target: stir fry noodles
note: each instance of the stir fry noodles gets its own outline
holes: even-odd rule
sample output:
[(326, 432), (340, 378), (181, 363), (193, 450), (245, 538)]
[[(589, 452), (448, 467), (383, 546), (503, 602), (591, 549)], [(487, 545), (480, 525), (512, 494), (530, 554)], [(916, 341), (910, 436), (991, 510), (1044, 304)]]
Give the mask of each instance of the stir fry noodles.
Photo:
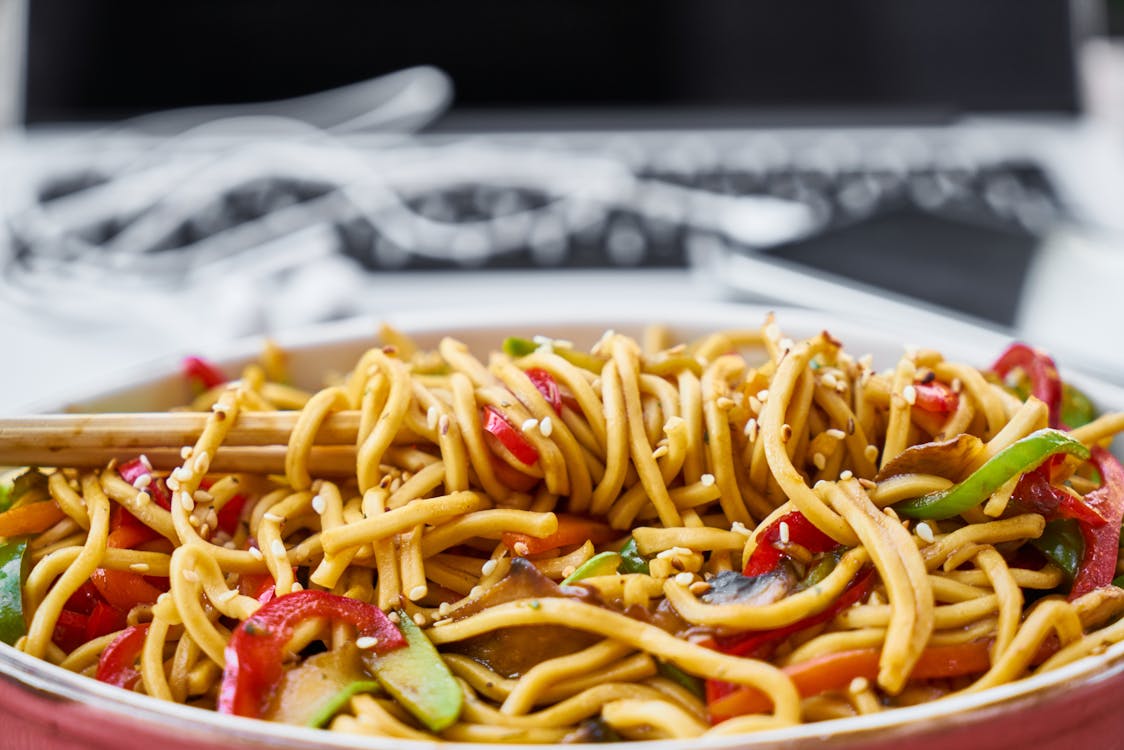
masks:
[[(1124, 637), (1124, 591), (1114, 585), (1124, 501), (1124, 470), (1107, 448), (1124, 415), (1098, 416), (1042, 352), (1015, 343), (987, 370), (945, 359), (935, 350), (908, 350), (887, 370), (849, 354), (827, 332), (793, 342), (769, 318), (760, 329), (723, 331), (685, 343), (654, 327), (640, 341), (609, 331), (587, 351), (562, 340), (510, 338), (481, 354), (448, 337), (428, 351), (392, 329), (347, 372), (311, 394), (286, 383), (283, 353), (272, 347), (233, 381), (204, 360), (189, 359), (186, 375), (200, 383), (198, 440), (175, 448), (171, 466), (137, 454), (98, 468), (30, 468), (11, 475), (0, 520), (0, 637), (26, 653), (131, 691), (224, 713), (398, 739), (545, 743), (672, 738), (747, 732), (887, 710), (996, 686), (1097, 653)], [(233, 436), (273, 422), (286, 425), (278, 451)]]

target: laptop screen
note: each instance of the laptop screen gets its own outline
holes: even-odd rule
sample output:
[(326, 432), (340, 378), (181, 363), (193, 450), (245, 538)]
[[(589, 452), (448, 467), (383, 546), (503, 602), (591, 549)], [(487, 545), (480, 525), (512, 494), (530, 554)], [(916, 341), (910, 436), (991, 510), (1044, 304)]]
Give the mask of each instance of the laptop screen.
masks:
[(36, 0), (29, 2), (24, 113), (27, 123), (102, 120), (179, 106), (274, 99), (307, 93), (419, 64), (434, 64), (450, 74), (456, 86), (456, 109), (468, 111), (648, 110), (722, 114), (735, 120), (825, 113), (945, 117), (967, 112), (1074, 112), (1078, 110), (1072, 4), (1058, 0), (857, 0), (853, 2), (792, 2), (788, 0), (483, 0), (477, 2), (338, 0), (312, 4), (298, 0), (200, 0), (190, 3), (143, 0)]

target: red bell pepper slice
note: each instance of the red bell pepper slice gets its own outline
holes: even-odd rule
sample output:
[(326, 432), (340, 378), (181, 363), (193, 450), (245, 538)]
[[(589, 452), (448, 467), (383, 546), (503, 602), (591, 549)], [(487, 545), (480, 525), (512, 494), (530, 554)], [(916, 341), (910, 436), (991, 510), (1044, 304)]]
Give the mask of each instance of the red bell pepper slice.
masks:
[(96, 588), (90, 581), (85, 581), (71, 596), (64, 605), (64, 609), (84, 615), (88, 615), (91, 613), (98, 602), (102, 601), (101, 597)]
[(245, 574), (240, 577), (239, 584), (239, 593), (256, 599), (263, 604), (273, 599), (276, 593), (276, 583), (271, 574)]
[(132, 572), (97, 568), (92, 574), (90, 580), (97, 589), (102, 598), (111, 606), (123, 612), (127, 612), (138, 604), (154, 604), (162, 592), (150, 583), (142, 576)]
[(127, 628), (106, 647), (99, 658), (95, 676), (97, 680), (128, 689), (132, 689), (141, 676), (135, 665), (143, 648), (149, 626), (148, 622)]
[(52, 642), (68, 653), (86, 642), (89, 619), (88, 615), (65, 609), (60, 612), (56, 621), (54, 630), (52, 634)]
[(506, 420), (500, 412), (491, 406), (484, 406), (483, 411), (483, 430), (494, 438), (520, 462), (529, 466), (535, 464), (539, 458), (539, 454), (532, 444)]
[(959, 395), (948, 386), (938, 381), (914, 383), (916, 397), (915, 406), (924, 411), (932, 413), (951, 413), (957, 409), (959, 402)]
[(1105, 518), (1085, 501), (1053, 485), (1049, 480), (1049, 462), (1037, 469), (1023, 474), (1012, 493), (1012, 501), (1051, 520), (1055, 518), (1071, 518), (1095, 528), (1106, 524)]
[(828, 552), (836, 548), (839, 544), (816, 527), (799, 511), (793, 511), (777, 519), (758, 535), (757, 544), (742, 572), (746, 577), (754, 577), (774, 570), (780, 563), (784, 553), (774, 545), (781, 540), (781, 522), (788, 525), (788, 543), (797, 544), (814, 553)]
[(552, 407), (557, 414), (562, 415), (563, 399), (558, 384), (550, 373), (540, 368), (530, 368), (524, 372), (545, 399)]
[(215, 364), (197, 356), (188, 356), (182, 360), (182, 371), (191, 383), (200, 391), (205, 391), (227, 382), (228, 378)]
[(88, 641), (125, 628), (127, 624), (127, 615), (104, 602), (98, 601), (89, 615), (87, 621), (85, 640)]
[(257, 718), (266, 710), (283, 673), (283, 654), (296, 626), (310, 618), (324, 618), (348, 623), (356, 628), (360, 637), (369, 636), (377, 639), (376, 653), (383, 654), (407, 645), (404, 636), (379, 608), (361, 601), (317, 590), (304, 590), (273, 598), (235, 629), (224, 653), (226, 662), (217, 706), (218, 712)]
[(1010, 345), (998, 358), (991, 369), (1001, 377), (1005, 377), (1015, 368), (1021, 369), (1029, 380), (1032, 394), (1047, 405), (1049, 412), (1049, 425), (1056, 428), (1061, 426), (1060, 414), (1062, 401), (1062, 383), (1053, 359), (1044, 352), (1032, 348), (1022, 343), (1017, 342)]
[(1072, 600), (1084, 594), (1112, 583), (1116, 569), (1122, 520), (1124, 520), (1124, 468), (1110, 452), (1098, 446), (1093, 446), (1090, 461), (1095, 465), (1103, 480), (1101, 487), (1085, 495), (1085, 502), (1104, 519), (1105, 523), (1099, 526), (1079, 522), (1085, 545), (1084, 555), (1073, 584), (1069, 599)]
[(514, 554), (522, 556), (541, 553), (549, 550), (581, 544), (588, 540), (596, 544), (607, 542), (617, 538), (620, 534), (603, 522), (587, 517), (564, 514), (557, 514), (558, 527), (555, 532), (545, 537), (535, 537), (527, 534), (508, 532), (502, 534), (501, 539), (504, 545)]
[(236, 533), (241, 519), (241, 513), (247, 501), (247, 496), (241, 494), (237, 494), (230, 498), (217, 514), (218, 530), (232, 536)]

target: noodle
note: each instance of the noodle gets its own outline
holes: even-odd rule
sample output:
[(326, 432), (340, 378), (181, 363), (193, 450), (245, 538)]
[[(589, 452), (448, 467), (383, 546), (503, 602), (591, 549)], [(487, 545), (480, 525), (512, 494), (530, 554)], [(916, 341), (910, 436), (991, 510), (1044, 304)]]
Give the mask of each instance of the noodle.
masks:
[[(826, 331), (801, 342), (784, 338), (771, 316), (759, 330), (719, 331), (695, 342), (676, 343), (669, 328), (652, 328), (640, 342), (611, 331), (586, 352), (565, 341), (544, 339), (481, 359), (450, 337), (429, 352), (393, 328), (338, 381), (311, 393), (284, 382), (284, 353), (273, 344), (233, 384), (208, 388), (191, 406), (209, 412), (203, 431), (171, 472), (106, 465), (95, 471), (61, 467), (45, 470), (15, 504), (53, 503), (58, 511), (28, 541), (29, 570), (22, 584), (27, 631), (16, 647), (79, 673), (113, 680), (156, 698), (214, 710), (235, 662), (251, 659), (237, 644), (262, 612), (308, 588), (375, 605), (408, 633), (406, 617), (438, 652), (429, 668), (442, 670), (459, 710), (436, 730), (423, 710), (389, 688), (371, 689), (369, 678), (386, 679), (357, 623), (322, 612), (294, 618), (281, 655), (283, 676), (262, 695), (263, 718), (296, 722), (280, 695), (361, 675), (368, 679), (317, 720), (332, 731), (417, 740), (545, 743), (737, 734), (882, 711), (963, 691), (975, 692), (1066, 664), (1124, 640), (1124, 592), (1103, 582), (1063, 598), (1083, 575), (1049, 554), (1045, 541), (1083, 512), (1106, 516), (1110, 481), (1077, 456), (1001, 478), (995, 489), (945, 512), (911, 518), (913, 504), (938, 502), (1056, 420), (1056, 405), (1010, 393), (1020, 371), (1004, 379), (926, 350), (908, 352), (882, 372), (851, 356)], [(279, 475), (210, 470), (242, 411), (298, 410)], [(336, 411), (354, 415), (354, 469), (350, 477), (323, 472), (314, 449), (321, 426)], [(1124, 415), (1109, 413), (1068, 433), (1086, 446), (1105, 445), (1124, 428)], [(131, 633), (136, 650), (122, 666), (112, 654)], [(1050, 486), (1031, 498), (1023, 481), (1032, 472)], [(849, 659), (868, 665), (851, 673), (827, 666)]]

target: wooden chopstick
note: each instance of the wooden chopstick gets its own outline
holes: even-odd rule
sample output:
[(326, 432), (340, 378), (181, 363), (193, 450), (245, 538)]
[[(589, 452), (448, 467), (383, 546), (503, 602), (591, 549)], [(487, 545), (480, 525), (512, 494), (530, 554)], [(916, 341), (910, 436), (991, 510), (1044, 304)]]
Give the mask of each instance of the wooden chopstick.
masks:
[[(100, 448), (75, 448), (55, 451), (39, 448), (0, 448), (0, 466), (40, 466), (47, 467), (104, 468), (112, 460), (124, 462), (135, 458), (142, 451), (156, 470), (172, 470), (184, 462), (178, 448), (159, 448), (147, 447), (142, 450), (118, 447)], [(284, 474), (286, 446), (221, 446), (211, 461), (209, 471), (272, 474)], [(309, 470), (318, 476), (333, 477), (354, 476), (356, 469), (356, 449), (352, 446), (314, 446), (309, 456)]]
[[(43, 448), (47, 449), (177, 447), (194, 443), (204, 428), (208, 414), (195, 412), (153, 413), (55, 414), (0, 419), (0, 454), (14, 448)], [(241, 412), (224, 440), (224, 444), (238, 446), (286, 445), (299, 413), (290, 411), (269, 412)], [(329, 414), (315, 435), (317, 445), (347, 445), (355, 443), (360, 419), (359, 411), (345, 411)]]
[[(125, 461), (144, 453), (156, 469), (171, 469), (183, 463), (180, 447), (193, 444), (204, 429), (209, 414), (194, 412), (163, 412), (159, 413), (63, 414), (25, 416), (0, 419), (0, 466), (67, 466), (83, 468), (105, 467), (110, 460)], [(299, 412), (241, 412), (210, 464), (212, 471), (232, 471), (262, 473), (283, 473), (286, 447)], [(359, 411), (345, 411), (330, 414), (318, 429), (310, 460), (310, 469), (325, 476), (344, 476), (355, 472), (355, 445), (360, 419)]]

